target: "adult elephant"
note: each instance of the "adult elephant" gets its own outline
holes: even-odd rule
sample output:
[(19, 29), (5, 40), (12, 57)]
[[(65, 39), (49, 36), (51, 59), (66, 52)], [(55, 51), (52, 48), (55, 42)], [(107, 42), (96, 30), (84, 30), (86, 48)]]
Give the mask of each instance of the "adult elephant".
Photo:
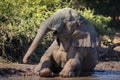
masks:
[(56, 12), (50, 17), (45, 21), (44, 21), (40, 27), (36, 36), (33, 42), (25, 55), (23, 59), (23, 62), (26, 63), (28, 58), (37, 46), (39, 42), (43, 37), (46, 33), (52, 30), (55, 31), (54, 33), (56, 37), (56, 38), (48, 49), (41, 58), (40, 62), (36, 67), (34, 70), (35, 73), (39, 72), (40, 76), (53, 76), (55, 71), (59, 72), (59, 75), (63, 77), (70, 77), (79, 76), (82, 70), (83, 71), (92, 71), (94, 68), (97, 62), (97, 53), (96, 48), (98, 41), (97, 35), (95, 30), (92, 24), (77, 12), (77, 11), (70, 8), (65, 8)]

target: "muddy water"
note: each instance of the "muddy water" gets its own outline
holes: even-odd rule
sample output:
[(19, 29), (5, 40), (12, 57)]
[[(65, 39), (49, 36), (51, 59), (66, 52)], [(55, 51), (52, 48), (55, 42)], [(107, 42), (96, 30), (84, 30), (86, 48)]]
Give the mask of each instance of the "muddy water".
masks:
[(101, 62), (96, 65), (95, 71), (90, 74), (91, 75), (86, 75), (86, 74), (79, 77), (71, 78), (63, 78), (59, 77), (49, 78), (42, 78), (36, 75), (34, 75), (32, 71), (27, 70), (27, 71), (23, 69), (27, 69), (25, 68), (29, 69), (28, 67), (32, 68), (36, 66), (34, 65), (18, 64), (12, 64), (0, 63), (0, 80), (120, 80), (120, 61), (116, 62), (118, 61), (111, 61), (113, 62), (109, 61), (111, 62)]
[(106, 70), (99, 70), (101, 69), (97, 70), (99, 69), (95, 70), (95, 72), (94, 72), (89, 76), (83, 76), (75, 78), (63, 78), (59, 77), (49, 78), (42, 78), (38, 76), (34, 75), (28, 76), (22, 76), (14, 75), (15, 76), (2, 77), (1, 75), (0, 80), (120, 80), (120, 71), (116, 71)]
[(120, 71), (116, 71), (108, 70), (94, 70), (96, 71), (92, 74), (91, 78), (92, 80), (96, 79), (103, 80), (120, 80)]

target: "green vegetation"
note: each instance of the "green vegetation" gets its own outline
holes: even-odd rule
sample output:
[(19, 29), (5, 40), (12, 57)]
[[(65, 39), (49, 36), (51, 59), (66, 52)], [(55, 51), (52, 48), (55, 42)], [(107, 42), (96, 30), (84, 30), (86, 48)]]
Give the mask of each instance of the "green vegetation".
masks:
[[(34, 0), (0, 0), (0, 56), (8, 60), (13, 61), (21, 62), (23, 57), (29, 46), (34, 38), (41, 23), (43, 21), (52, 14), (59, 9), (66, 7), (71, 7), (76, 9), (77, 10), (84, 16), (92, 22), (95, 27), (99, 35), (100, 33), (101, 35), (108, 34), (113, 34), (113, 32), (110, 26), (109, 27), (109, 23), (111, 19), (110, 17), (105, 17), (101, 15), (94, 15), (94, 10), (87, 9), (83, 7), (82, 8), (82, 9), (75, 8), (74, 5), (70, 5), (72, 2), (72, 0), (71, 1), (67, 0), (63, 1), (59, 0)], [(37, 59), (39, 59), (42, 54), (50, 44), (50, 43), (52, 40), (52, 33), (49, 33), (43, 40), (38, 47), (33, 55)], [(39, 56), (36, 56), (36, 54), (38, 55), (39, 53)]]

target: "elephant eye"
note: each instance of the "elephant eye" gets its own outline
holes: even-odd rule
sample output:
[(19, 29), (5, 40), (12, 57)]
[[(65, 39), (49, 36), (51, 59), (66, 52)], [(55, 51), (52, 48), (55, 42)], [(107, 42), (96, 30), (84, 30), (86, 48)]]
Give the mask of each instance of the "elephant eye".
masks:
[(59, 33), (56, 31), (54, 33), (53, 31), (53, 36), (55, 36)]

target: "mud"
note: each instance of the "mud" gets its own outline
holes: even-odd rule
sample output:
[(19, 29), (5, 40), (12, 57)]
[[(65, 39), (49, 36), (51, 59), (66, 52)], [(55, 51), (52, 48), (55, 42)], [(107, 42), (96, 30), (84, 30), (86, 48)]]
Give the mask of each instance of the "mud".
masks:
[(40, 75), (35, 75), (32, 70), (33, 70), (36, 65), (23, 64), (11, 63), (0, 63), (0, 80), (67, 80), (65, 79), (70, 80), (120, 80), (120, 61), (110, 61), (106, 62), (99, 62), (96, 66), (94, 72), (88, 73), (90, 74), (86, 73), (82, 73), (84, 74), (79, 77), (71, 78), (70, 78), (52, 77), (54, 78), (44, 78), (38, 76)]

